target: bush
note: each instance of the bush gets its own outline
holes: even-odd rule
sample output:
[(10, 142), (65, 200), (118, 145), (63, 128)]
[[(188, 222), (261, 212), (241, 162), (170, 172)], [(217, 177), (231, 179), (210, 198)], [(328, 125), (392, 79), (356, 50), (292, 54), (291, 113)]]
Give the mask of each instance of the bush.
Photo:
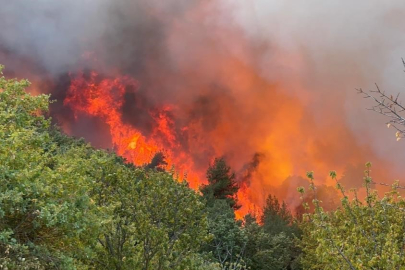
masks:
[[(342, 193), (341, 205), (336, 211), (326, 212), (322, 209), (321, 202), (317, 200), (313, 172), (307, 174), (311, 182), (310, 189), (315, 195), (314, 203), (315, 209), (314, 214), (305, 214), (302, 226), (303, 232), (302, 247), (304, 252), (302, 261), (305, 269), (405, 269), (405, 202), (398, 191), (398, 183), (392, 184), (392, 190), (386, 193), (380, 200), (377, 195), (377, 191), (371, 188), (373, 181), (370, 175), (371, 164), (367, 163), (365, 172), (364, 183), (366, 195), (364, 200), (358, 199), (357, 190), (352, 190), (352, 199), (349, 199), (349, 195), (337, 180), (335, 171), (329, 174), (336, 181), (338, 190)], [(301, 195), (305, 192), (303, 188), (299, 188)]]

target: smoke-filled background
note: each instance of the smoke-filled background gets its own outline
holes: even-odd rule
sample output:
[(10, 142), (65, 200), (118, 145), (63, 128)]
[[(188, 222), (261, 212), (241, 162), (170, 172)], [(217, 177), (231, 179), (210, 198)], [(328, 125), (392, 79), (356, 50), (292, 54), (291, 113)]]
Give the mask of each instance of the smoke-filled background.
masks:
[[(267, 193), (275, 193), (292, 204), (296, 204), (296, 187), (305, 182), (301, 177), (309, 170), (315, 170), (318, 183), (333, 184), (326, 177), (329, 170), (336, 169), (347, 187), (361, 187), (364, 162), (373, 162), (373, 174), (379, 182), (389, 183), (403, 175), (404, 146), (395, 140), (394, 131), (385, 127), (383, 118), (364, 109), (371, 104), (356, 94), (355, 88), (371, 89), (377, 82), (381, 88), (393, 93), (404, 92), (405, 80), (401, 59), (405, 42), (405, 3), (401, 1), (327, 1), (223, 0), (131, 0), (36, 0), (2, 0), (0, 12), (0, 63), (6, 64), (6, 75), (29, 78), (33, 83), (31, 91), (35, 93), (49, 93), (59, 101), (51, 106), (52, 117), (70, 134), (84, 137), (97, 147), (113, 148), (134, 162), (138, 160), (130, 150), (139, 150), (133, 138), (126, 142), (124, 137), (137, 130), (150, 148), (140, 150), (150, 155), (162, 148), (174, 165), (190, 175), (191, 186), (196, 187), (204, 181), (204, 171), (215, 156), (224, 156), (236, 172), (243, 188), (242, 203), (261, 206)], [(109, 85), (106, 80), (115, 80), (114, 86), (96, 95), (109, 98), (96, 109), (85, 109), (93, 85)], [(118, 96), (114, 88), (121, 89)]]

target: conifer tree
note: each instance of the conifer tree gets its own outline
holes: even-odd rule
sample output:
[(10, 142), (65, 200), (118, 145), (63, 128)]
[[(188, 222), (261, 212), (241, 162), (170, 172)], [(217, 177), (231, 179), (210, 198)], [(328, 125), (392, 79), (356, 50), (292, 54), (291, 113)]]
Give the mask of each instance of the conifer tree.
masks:
[(223, 157), (215, 159), (213, 164), (208, 168), (206, 176), (207, 176), (208, 184), (203, 186), (200, 190), (207, 201), (207, 206), (212, 206), (215, 200), (225, 200), (229, 205), (229, 206), (235, 210), (239, 209), (241, 207), (238, 203), (236, 194), (237, 194), (239, 187), (235, 179), (235, 174), (227, 164), (224, 158)]

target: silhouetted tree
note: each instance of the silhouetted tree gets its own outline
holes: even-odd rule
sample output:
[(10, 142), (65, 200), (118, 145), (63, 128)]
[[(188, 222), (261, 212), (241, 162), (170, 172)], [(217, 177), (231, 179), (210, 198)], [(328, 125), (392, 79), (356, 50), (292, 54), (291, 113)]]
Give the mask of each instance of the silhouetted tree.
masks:
[(207, 176), (208, 184), (202, 186), (201, 191), (204, 197), (207, 201), (207, 206), (212, 206), (215, 200), (225, 200), (229, 205), (229, 206), (235, 210), (239, 209), (241, 207), (238, 203), (236, 194), (237, 194), (239, 187), (235, 180), (235, 174), (227, 164), (224, 158), (223, 157), (219, 158), (216, 158), (213, 164), (208, 168), (206, 176)]
[(166, 161), (165, 155), (161, 152), (157, 152), (152, 159), (150, 163), (145, 166), (146, 169), (150, 169), (163, 172), (165, 167), (168, 163)]

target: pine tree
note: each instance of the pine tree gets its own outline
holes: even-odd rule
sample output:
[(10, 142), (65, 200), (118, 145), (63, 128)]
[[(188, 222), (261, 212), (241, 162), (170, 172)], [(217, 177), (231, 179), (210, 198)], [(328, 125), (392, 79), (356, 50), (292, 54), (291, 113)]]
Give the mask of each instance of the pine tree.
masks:
[(213, 164), (208, 168), (206, 176), (207, 176), (208, 184), (202, 186), (201, 191), (203, 195), (207, 202), (207, 206), (212, 206), (215, 200), (225, 200), (229, 205), (229, 206), (235, 210), (239, 209), (241, 207), (238, 203), (237, 198), (237, 194), (239, 187), (235, 180), (235, 174), (227, 164), (224, 158), (223, 157), (219, 158), (216, 158)]

